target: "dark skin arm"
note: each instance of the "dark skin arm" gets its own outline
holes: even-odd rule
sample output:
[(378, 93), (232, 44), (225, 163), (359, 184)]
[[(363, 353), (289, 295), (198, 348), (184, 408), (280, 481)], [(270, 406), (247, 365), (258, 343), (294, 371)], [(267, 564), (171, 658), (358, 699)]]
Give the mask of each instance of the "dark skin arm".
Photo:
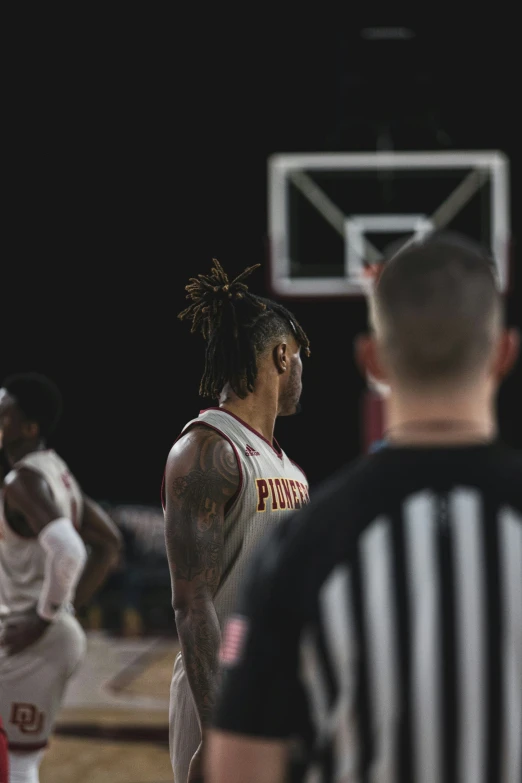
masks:
[(121, 551), (123, 538), (118, 528), (101, 506), (89, 497), (83, 496), (84, 503), (82, 519), (79, 534), (89, 550), (88, 558), (76, 589), (74, 604), (76, 610), (88, 605), (93, 596), (106, 579), (112, 569), (117, 565)]
[[(91, 499), (84, 495), (84, 508), (81, 527), (79, 534), (90, 549), (88, 559), (76, 589), (75, 609), (88, 601), (104, 580), (117, 559), (121, 544), (121, 535), (114, 524), (100, 506)], [(36, 537), (45, 526), (63, 515), (56, 503), (47, 482), (35, 471), (21, 469), (11, 473), (8, 483), (4, 485), (4, 497), (11, 513), (22, 516)], [(7, 622), (2, 641), (9, 654), (15, 654), (39, 639), (50, 623), (37, 615), (36, 608), (23, 617)]]
[[(54, 500), (50, 489), (46, 481), (36, 472), (24, 469), (10, 472), (8, 481), (4, 485), (4, 502), (12, 513), (23, 516), (33, 533), (38, 536), (45, 526), (62, 515)], [(2, 644), (10, 655), (18, 653), (38, 640), (49, 626), (49, 622), (38, 615), (35, 608), (23, 616), (12, 620), (7, 620), (2, 636)]]
[[(166, 546), (171, 577), (175, 618), (186, 674), (195, 702), (203, 738), (213, 709), (218, 683), (218, 658), (221, 636), (213, 599), (221, 580), (225, 507), (239, 488), (239, 472), (233, 448), (219, 434), (205, 427), (195, 427), (174, 445), (168, 457), (165, 475), (165, 502)], [(192, 760), (188, 781), (192, 783), (203, 780), (202, 765), (202, 746)]]

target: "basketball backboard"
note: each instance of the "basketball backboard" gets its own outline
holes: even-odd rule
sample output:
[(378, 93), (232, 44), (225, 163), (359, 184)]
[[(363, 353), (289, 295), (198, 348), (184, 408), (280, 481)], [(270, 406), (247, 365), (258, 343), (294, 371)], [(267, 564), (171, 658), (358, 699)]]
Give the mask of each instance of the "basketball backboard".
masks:
[(432, 152), (276, 154), (268, 160), (268, 225), (270, 284), (274, 295), (285, 298), (335, 298), (365, 295), (369, 283), (364, 269), (382, 261), (384, 248), (392, 242), (406, 243), (438, 229), (448, 229), (466, 234), (488, 247), (497, 263), (499, 285), (502, 291), (507, 290), (509, 279), (510, 228), (509, 160), (499, 151)]

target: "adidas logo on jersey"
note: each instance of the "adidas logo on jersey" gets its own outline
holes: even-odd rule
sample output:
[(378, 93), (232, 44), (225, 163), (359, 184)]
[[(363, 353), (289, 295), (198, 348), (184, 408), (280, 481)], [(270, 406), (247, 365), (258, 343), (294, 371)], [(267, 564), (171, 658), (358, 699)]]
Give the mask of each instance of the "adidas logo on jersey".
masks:
[(260, 456), (260, 453), (254, 449), (254, 448), (247, 444), (246, 447), (245, 451), (245, 455), (248, 457), (253, 456)]

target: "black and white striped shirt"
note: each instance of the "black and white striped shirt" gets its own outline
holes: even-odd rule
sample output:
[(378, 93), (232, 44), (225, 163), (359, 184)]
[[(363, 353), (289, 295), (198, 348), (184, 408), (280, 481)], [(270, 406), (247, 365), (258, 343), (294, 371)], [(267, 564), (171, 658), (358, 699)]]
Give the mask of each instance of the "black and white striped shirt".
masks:
[(293, 737), (305, 753), (300, 780), (315, 783), (522, 783), (522, 457), (498, 444), (445, 448), (388, 448), (343, 471), (322, 488), (307, 509), (271, 534), (256, 555), (235, 621), (235, 654), (229, 657), (215, 723), (222, 730), (263, 737)]

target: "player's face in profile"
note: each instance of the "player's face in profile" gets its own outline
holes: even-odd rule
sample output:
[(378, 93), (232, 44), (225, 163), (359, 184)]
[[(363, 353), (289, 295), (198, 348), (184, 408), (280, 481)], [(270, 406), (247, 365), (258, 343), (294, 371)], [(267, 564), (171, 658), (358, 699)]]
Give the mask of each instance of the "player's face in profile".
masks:
[(0, 448), (8, 446), (13, 442), (18, 440), (22, 434), (22, 418), (13, 399), (5, 389), (0, 389)]
[(9, 411), (12, 405), (12, 401), (8, 393), (4, 388), (0, 388), (0, 448), (2, 448), (4, 439), (4, 428), (9, 425)]
[(300, 347), (296, 345), (289, 348), (289, 364), (288, 375), (285, 387), (280, 400), (280, 410), (279, 415), (284, 416), (294, 415), (298, 410), (298, 405), (302, 390), (302, 362), (300, 354)]

